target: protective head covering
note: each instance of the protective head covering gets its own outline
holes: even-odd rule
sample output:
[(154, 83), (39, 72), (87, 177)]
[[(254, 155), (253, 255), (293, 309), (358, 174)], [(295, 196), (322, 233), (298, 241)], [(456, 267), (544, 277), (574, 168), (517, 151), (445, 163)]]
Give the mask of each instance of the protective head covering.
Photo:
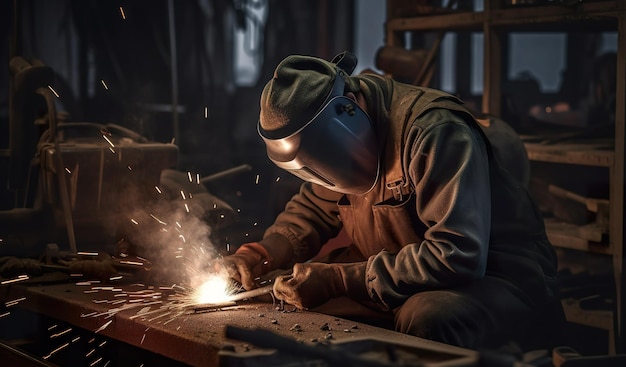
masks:
[(362, 194), (370, 191), (376, 182), (379, 172), (379, 156), (378, 145), (371, 120), (365, 111), (352, 100), (344, 95), (344, 91), (358, 91), (358, 81), (351, 79), (349, 75), (357, 64), (353, 54), (343, 53), (334, 58), (331, 62), (313, 57), (295, 55), (288, 57), (279, 64), (272, 79), (265, 87), (261, 96), (261, 109), (258, 131), (265, 143), (268, 156), (277, 166), (304, 180), (324, 186), (333, 191), (350, 194)]

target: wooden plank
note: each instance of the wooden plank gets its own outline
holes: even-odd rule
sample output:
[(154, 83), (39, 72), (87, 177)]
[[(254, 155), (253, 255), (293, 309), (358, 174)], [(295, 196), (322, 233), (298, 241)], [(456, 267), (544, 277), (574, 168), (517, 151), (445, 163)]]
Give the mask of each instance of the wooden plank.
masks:
[(581, 237), (580, 232), (582, 227), (571, 224), (554, 220), (548, 219), (546, 221), (546, 231), (549, 239), (553, 246), (558, 247), (581, 251), (585, 251), (605, 255), (611, 255), (612, 253), (611, 247), (607, 244), (593, 242)]
[(601, 310), (595, 310), (591, 311), (587, 310), (583, 310), (580, 306), (580, 301), (578, 300), (567, 299), (562, 301), (567, 320), (571, 322), (579, 323), (579, 324), (598, 328), (606, 330), (610, 330), (613, 329), (613, 314), (611, 311)]
[(485, 14), (481, 12), (462, 12), (442, 15), (433, 15), (405, 18), (397, 18), (388, 20), (388, 28), (394, 31), (424, 31), (443, 30), (447, 31), (472, 29), (481, 30), (482, 24), (485, 19)]
[(608, 331), (608, 354), (613, 356), (616, 352), (614, 319), (613, 312), (605, 310), (585, 310), (580, 307), (580, 300), (567, 299), (562, 301), (562, 303), (566, 319), (569, 322), (601, 329)]
[(607, 228), (604, 228), (594, 223), (590, 223), (579, 227), (577, 232), (581, 238), (591, 242), (600, 243), (605, 240), (608, 234)]
[(605, 145), (581, 144), (566, 143), (560, 144), (553, 144), (547, 145), (536, 143), (525, 142), (524, 144), (528, 154), (528, 158), (532, 161), (539, 161), (557, 163), (573, 164), (602, 167), (613, 167), (615, 154), (611, 149), (598, 149)]
[(494, 10), (491, 18), (494, 26), (527, 24), (534, 25), (542, 23), (571, 22), (577, 22), (585, 20), (608, 18), (613, 18), (618, 14), (619, 6), (617, 1), (603, 1), (601, 2), (581, 2), (577, 5), (572, 7), (552, 5), (523, 7), (523, 6), (505, 8), (507, 9)]
[(461, 30), (480, 30), (485, 22), (489, 22), (493, 26), (501, 26), (526, 24), (535, 26), (541, 23), (572, 22), (579, 22), (585, 20), (596, 20), (604, 18), (615, 18), (622, 10), (617, 1), (600, 1), (596, 2), (582, 3), (573, 7), (551, 5), (537, 6), (521, 6), (496, 9), (494, 5), (485, 4), (485, 12), (462, 12), (447, 14), (426, 15), (422, 16), (401, 18), (391, 18), (387, 20), (387, 28), (391, 31), (423, 31), (444, 30), (448, 31)]

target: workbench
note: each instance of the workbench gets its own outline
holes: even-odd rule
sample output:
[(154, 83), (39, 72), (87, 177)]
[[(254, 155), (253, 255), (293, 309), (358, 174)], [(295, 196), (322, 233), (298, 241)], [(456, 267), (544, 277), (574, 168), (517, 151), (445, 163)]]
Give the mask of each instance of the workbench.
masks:
[[(23, 321), (12, 320), (12, 314), (21, 310), (46, 317), (39, 329), (47, 331), (49, 340), (58, 339), (42, 349), (39, 360), (54, 361), (54, 354), (63, 354), (63, 349), (78, 341), (78, 329), (87, 332), (89, 343), (103, 345), (108, 341), (122, 343), (171, 361), (177, 366), (244, 366), (264, 365), (260, 362), (270, 354), (278, 362), (276, 355), (287, 355), (289, 351), (260, 348), (245, 341), (228, 339), (224, 330), (232, 327), (243, 330), (263, 330), (289, 341), (297, 341), (298, 345), (315, 347), (329, 344), (329, 353), (342, 346), (364, 344), (371, 354), (377, 343), (386, 343), (416, 353), (423, 366), (472, 366), (477, 364), (477, 352), (406, 335), (387, 329), (319, 313), (297, 310), (288, 306), (281, 308), (274, 302), (263, 299), (249, 300), (225, 307), (199, 312), (179, 307), (168, 307), (167, 288), (151, 287), (142, 284), (126, 282), (106, 284), (68, 280), (66, 275), (46, 274), (42, 276), (0, 285), (0, 297), (5, 307), (0, 313), (0, 330), (18, 329)], [(106, 353), (103, 349), (99, 358), (88, 365), (108, 366)], [(129, 298), (135, 297), (137, 306), (122, 310), (119, 305), (131, 305)], [(93, 353), (98, 347), (94, 346), (86, 354)], [(142, 362), (137, 364), (146, 367), (152, 364)], [(289, 360), (282, 360), (282, 364), (287, 365)]]

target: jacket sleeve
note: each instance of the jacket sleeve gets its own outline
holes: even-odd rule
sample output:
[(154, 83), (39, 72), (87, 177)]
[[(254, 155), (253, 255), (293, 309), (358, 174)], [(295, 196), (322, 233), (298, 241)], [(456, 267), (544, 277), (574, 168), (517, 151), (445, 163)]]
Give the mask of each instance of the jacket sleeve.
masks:
[(342, 194), (331, 191), (321, 186), (306, 182), (301, 185), (299, 192), (290, 199), (285, 208), (277, 217), (274, 222), (265, 232), (262, 242), (279, 241), (288, 241), (294, 250), (293, 262), (303, 262), (309, 260), (318, 253), (322, 245), (338, 234), (342, 226), (338, 216), (337, 201), (341, 198)]
[(384, 251), (369, 258), (366, 269), (366, 281), (369, 297), (386, 308), (395, 308), (416, 292), (458, 286), (480, 277), (485, 273), (491, 221), (491, 201), (488, 157), (483, 140), (469, 125), (448, 110), (434, 109), (420, 119), (436, 119), (437, 123), (422, 125), (431, 127), (422, 130), (414, 126), (409, 133), (404, 159), (408, 162), (408, 175), (414, 186), (417, 216), (426, 229), (422, 242), (406, 245), (396, 254)]

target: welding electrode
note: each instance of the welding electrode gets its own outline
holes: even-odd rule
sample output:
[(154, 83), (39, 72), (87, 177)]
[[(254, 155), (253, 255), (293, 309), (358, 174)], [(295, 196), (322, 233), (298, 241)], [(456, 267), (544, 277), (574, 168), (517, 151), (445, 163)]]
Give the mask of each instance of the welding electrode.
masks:
[(198, 304), (190, 306), (189, 309), (195, 311), (201, 311), (219, 308), (222, 307), (231, 306), (235, 305), (235, 302), (243, 300), (250, 299), (271, 293), (273, 289), (273, 285), (268, 285), (263, 287), (241, 292), (233, 295), (229, 297), (227, 301), (216, 303), (210, 303)]

